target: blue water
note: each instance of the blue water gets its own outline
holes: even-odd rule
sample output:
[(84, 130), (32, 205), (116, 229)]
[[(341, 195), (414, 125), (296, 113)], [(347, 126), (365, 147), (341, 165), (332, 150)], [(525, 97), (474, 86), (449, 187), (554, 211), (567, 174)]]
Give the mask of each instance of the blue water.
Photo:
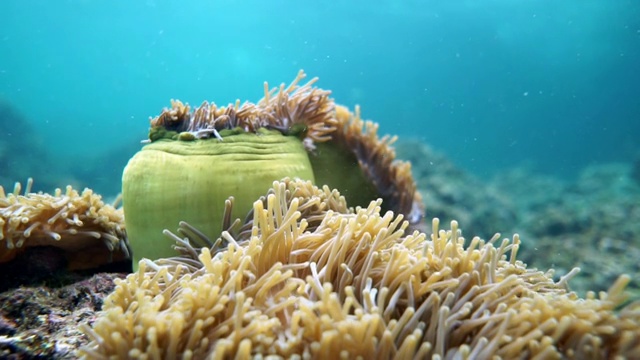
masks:
[[(311, 76), (320, 76), (319, 86), (333, 91), (334, 99), (345, 105), (361, 104), (364, 117), (380, 122), (381, 132), (416, 137), (444, 152), (460, 166), (481, 175), (493, 175), (505, 168), (531, 162), (539, 172), (568, 176), (575, 175), (582, 167), (598, 162), (631, 160), (640, 150), (640, 2), (636, 0), (498, 1), (271, 1), (67, 1), (3, 0), (0, 5), (4, 20), (0, 23), (0, 97), (14, 105), (45, 138), (50, 152), (59, 162), (82, 168), (86, 154), (99, 155), (146, 138), (149, 116), (154, 116), (174, 98), (197, 104), (206, 99), (225, 104), (239, 99), (256, 101), (262, 96), (265, 79), (273, 85), (290, 81), (301, 67)], [(117, 179), (122, 167), (106, 163), (105, 172)]]

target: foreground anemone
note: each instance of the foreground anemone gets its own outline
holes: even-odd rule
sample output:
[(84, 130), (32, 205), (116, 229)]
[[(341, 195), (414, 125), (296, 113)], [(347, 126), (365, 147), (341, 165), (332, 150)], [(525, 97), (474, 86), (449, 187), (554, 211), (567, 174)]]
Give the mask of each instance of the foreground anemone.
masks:
[(408, 164), (396, 160), (388, 138), (378, 139), (375, 125), (360, 120), (359, 113), (351, 114), (343, 107), (337, 108), (328, 91), (314, 87), (317, 77), (303, 85), (299, 85), (305, 74), (301, 71), (292, 84), (271, 90), (265, 82), (265, 97), (256, 103), (232, 104), (223, 108), (207, 101), (195, 110), (177, 100), (152, 121), (148, 143), (129, 162), (123, 173), (123, 197), (127, 226), (135, 263), (143, 257), (154, 259), (170, 256), (170, 241), (161, 234), (164, 228), (177, 225), (179, 221), (186, 221), (212, 238), (222, 231), (221, 224), (211, 220), (222, 218), (224, 200), (231, 196), (235, 201), (233, 217), (239, 217), (251, 209), (252, 202), (269, 188), (272, 182), (287, 177), (308, 180), (320, 185), (327, 184), (342, 191), (353, 205), (366, 205), (371, 200), (382, 198), (388, 209), (408, 215), (415, 223), (421, 219), (422, 207)]
[[(580, 299), (565, 289), (568, 276), (555, 283), (549, 274), (528, 268), (516, 258), (520, 240), (516, 237), (499, 241), (499, 235), (487, 242), (476, 237), (466, 244), (454, 221), (450, 231), (440, 230), (437, 219), (433, 221), (433, 234), (406, 233), (409, 223), (391, 212), (382, 213), (379, 200), (350, 211), (337, 192), (313, 187), (308, 181), (275, 182), (268, 195), (254, 204), (248, 230), (226, 231), (214, 242), (183, 223), (183, 239), (178, 238), (181, 256), (170, 259), (141, 261), (139, 270), (118, 283), (115, 291), (105, 300), (103, 311), (91, 327), (82, 326), (92, 343), (80, 350), (81, 357), (92, 359), (119, 358), (248, 358), (252, 356), (268, 356), (314, 358), (584, 358), (640, 358), (640, 304), (630, 304), (614, 312), (625, 300), (623, 289), (630, 278), (623, 276), (607, 292)], [(197, 250), (189, 243), (210, 242), (214, 245)]]
[(69, 186), (64, 191), (56, 189), (54, 195), (31, 192), (32, 179), (28, 180), (23, 194), (21, 184), (17, 183), (12, 193), (7, 194), (0, 185), (0, 263), (9, 261), (28, 248), (50, 246), (63, 250), (70, 270), (93, 268), (98, 265), (119, 259), (125, 259), (129, 256), (122, 209), (117, 209), (113, 206), (103, 202), (101, 197), (88, 188), (81, 193)]

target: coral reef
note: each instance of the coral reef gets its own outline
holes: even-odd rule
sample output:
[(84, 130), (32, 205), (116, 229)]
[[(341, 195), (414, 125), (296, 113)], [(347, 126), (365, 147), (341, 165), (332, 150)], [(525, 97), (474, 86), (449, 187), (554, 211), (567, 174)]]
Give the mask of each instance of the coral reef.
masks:
[(640, 297), (640, 267), (637, 261), (640, 256), (640, 186), (633, 178), (631, 164), (609, 164), (604, 165), (593, 165), (585, 169), (575, 181), (563, 181), (533, 173), (525, 168), (515, 169), (510, 172), (505, 172), (492, 181), (492, 186), (514, 199), (512, 206), (517, 209), (518, 217), (514, 224), (530, 240), (524, 245), (522, 259), (531, 265), (542, 268), (553, 267), (559, 275), (567, 273), (575, 266), (582, 268), (581, 275), (571, 282), (571, 289), (583, 294), (590, 290), (603, 291), (621, 273), (629, 273), (634, 280), (628, 287), (634, 297)]
[(582, 274), (571, 282), (571, 289), (584, 296), (589, 291), (605, 291), (620, 274), (627, 273), (633, 279), (627, 288), (634, 298), (640, 297), (640, 269), (635, 259), (640, 258), (640, 209), (640, 185), (634, 179), (634, 164), (595, 164), (585, 169), (576, 180), (559, 179), (537, 173), (526, 164), (503, 172), (491, 179), (480, 179), (457, 167), (445, 157), (420, 141), (402, 139), (395, 144), (400, 158), (410, 161), (417, 185), (427, 204), (427, 216), (449, 220), (456, 219), (463, 225), (468, 234), (479, 234), (486, 237), (497, 231), (518, 232), (528, 240), (523, 244), (520, 258), (531, 267), (544, 269), (554, 268), (556, 280), (578, 266)]
[[(391, 212), (381, 213), (380, 200), (372, 202), (368, 207), (337, 211), (327, 208), (330, 203), (342, 208), (338, 192), (315, 188), (308, 182), (274, 182), (272, 191), (263, 199), (255, 202), (248, 230), (226, 231), (214, 242), (183, 223), (182, 238), (172, 234), (182, 255), (170, 259), (141, 261), (139, 270), (118, 283), (114, 292), (105, 300), (103, 311), (91, 327), (82, 326), (92, 342), (79, 351), (84, 358), (217, 358), (277, 355), (285, 357), (322, 358), (409, 358), (493, 358), (636, 358), (640, 356), (640, 303), (629, 304), (614, 312), (626, 300), (623, 291), (630, 278), (622, 276), (607, 292), (581, 299), (564, 288), (575, 270), (555, 283), (549, 274), (530, 269), (516, 258), (520, 244), (519, 238), (499, 240), (499, 235), (486, 242), (477, 237), (465, 242), (454, 221), (449, 231), (441, 230), (435, 218), (431, 236), (419, 232), (405, 233), (409, 223)], [(191, 245), (205, 241), (213, 245), (197, 250)]]
[[(151, 121), (148, 144), (132, 159), (123, 176), (129, 234), (142, 240), (135, 255), (160, 259), (136, 261), (140, 268), (127, 276), (102, 274), (83, 281), (86, 273), (61, 270), (131, 271), (122, 210), (106, 204), (92, 190), (57, 189), (53, 195), (31, 192), (31, 180), (23, 193), (19, 183), (9, 195), (0, 189), (0, 358), (216, 358), (266, 356), (317, 358), (640, 358), (640, 303), (628, 300), (639, 298), (640, 189), (638, 164), (589, 167), (575, 183), (558, 182), (517, 169), (487, 183), (462, 171), (422, 143), (377, 136), (378, 124), (362, 120), (358, 106), (353, 112), (334, 103), (329, 92), (315, 87), (316, 78), (301, 86), (302, 71), (290, 85), (270, 90), (267, 84), (261, 101), (222, 107), (206, 102), (194, 109), (178, 100)], [(8, 156), (19, 152), (22, 140), (0, 143), (0, 174), (20, 175)], [(0, 103), (0, 126), (9, 132), (20, 127), (5, 119), (21, 118)], [(498, 229), (523, 231), (528, 242), (491, 235)], [(465, 239), (454, 218), (460, 220), (468, 233), (482, 236)], [(423, 199), (434, 222), (418, 223), (424, 214)], [(441, 230), (439, 218), (451, 223), (451, 230)], [(264, 162), (253, 157), (262, 153), (274, 158)], [(119, 259), (126, 260), (126, 268), (110, 266)], [(176, 233), (162, 229), (179, 226)], [(25, 126), (22, 135), (33, 133)]]
[(87, 269), (129, 256), (124, 227), (124, 216), (122, 210), (104, 203), (100, 196), (87, 189), (80, 193), (68, 185), (64, 192), (58, 188), (53, 195), (31, 192), (32, 180), (28, 180), (23, 195), (21, 185), (17, 183), (12, 193), (6, 194), (4, 188), (0, 187), (0, 262), (8, 262), (27, 249), (35, 247), (52, 247), (64, 250), (62, 254), (69, 269)]
[(498, 188), (494, 188), (481, 179), (467, 172), (453, 164), (448, 158), (434, 150), (429, 145), (415, 139), (402, 138), (395, 145), (398, 157), (411, 163), (413, 175), (420, 194), (423, 196), (426, 207), (426, 216), (430, 218), (437, 217), (446, 223), (455, 220), (464, 225), (465, 231), (469, 234), (479, 235), (488, 238), (498, 231), (508, 232), (519, 231), (514, 225), (518, 215), (510, 197)]

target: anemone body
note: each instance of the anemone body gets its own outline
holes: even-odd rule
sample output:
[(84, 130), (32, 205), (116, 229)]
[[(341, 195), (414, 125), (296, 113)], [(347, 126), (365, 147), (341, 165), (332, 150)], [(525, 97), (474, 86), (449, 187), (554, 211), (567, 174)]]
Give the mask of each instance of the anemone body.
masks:
[(333, 141), (316, 144), (316, 149), (309, 155), (313, 169), (317, 185), (326, 185), (332, 188), (338, 189), (348, 200), (352, 206), (367, 206), (371, 201), (381, 197), (381, 195), (372, 180), (363, 171), (356, 155), (353, 150), (348, 148), (343, 144)]
[(130, 160), (123, 173), (123, 197), (126, 225), (135, 266), (142, 257), (153, 259), (175, 256), (175, 252), (171, 247), (172, 242), (162, 234), (163, 230), (177, 228), (180, 221), (186, 221), (198, 227), (203, 233), (212, 238), (220, 237), (222, 223), (218, 220), (224, 214), (225, 200), (232, 195), (235, 199), (232, 216), (237, 218), (245, 215), (254, 201), (268, 189), (274, 181), (287, 177), (297, 178), (314, 181), (313, 174), (306, 151), (298, 138), (283, 135), (276, 131), (263, 130), (258, 133), (243, 133), (226, 136), (223, 141), (212, 139), (188, 141), (160, 140), (148, 144)]
[(396, 159), (391, 145), (395, 137), (377, 138), (377, 124), (361, 119), (358, 107), (353, 114), (346, 107), (336, 106), (328, 91), (313, 87), (317, 77), (302, 85), (298, 84), (306, 75), (301, 71), (290, 85), (272, 89), (265, 83), (265, 97), (254, 104), (249, 102), (230, 104), (226, 107), (207, 102), (194, 109), (178, 100), (173, 100), (171, 108), (164, 109), (160, 115), (152, 119), (148, 145), (131, 159), (123, 175), (123, 195), (126, 223), (135, 263), (142, 257), (154, 259), (175, 255), (162, 232), (165, 228), (174, 229), (183, 220), (204, 231), (207, 236), (216, 239), (221, 236), (222, 224), (215, 220), (222, 217), (226, 199), (232, 195), (235, 199), (231, 219), (244, 215), (251, 207), (251, 203), (266, 191), (273, 181), (289, 177), (312, 181), (319, 186), (328, 185), (341, 191), (352, 205), (367, 206), (371, 200), (382, 198), (383, 208), (405, 215), (414, 224), (421, 220), (422, 204), (410, 171), (410, 165)]

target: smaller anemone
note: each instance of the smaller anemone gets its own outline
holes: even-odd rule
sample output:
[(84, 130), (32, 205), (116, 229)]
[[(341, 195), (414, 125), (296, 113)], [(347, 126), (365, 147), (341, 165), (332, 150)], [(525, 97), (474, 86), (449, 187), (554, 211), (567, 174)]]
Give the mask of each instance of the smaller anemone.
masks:
[(63, 250), (67, 259), (69, 270), (87, 269), (116, 260), (129, 258), (123, 211), (103, 202), (101, 197), (86, 187), (81, 194), (69, 185), (64, 192), (60, 189), (56, 189), (53, 195), (40, 192), (36, 193), (31, 192), (33, 180), (29, 179), (22, 195), (22, 185), (17, 182), (12, 193), (6, 194), (4, 188), (0, 186), (0, 263), (8, 262), (30, 247), (52, 246)]

